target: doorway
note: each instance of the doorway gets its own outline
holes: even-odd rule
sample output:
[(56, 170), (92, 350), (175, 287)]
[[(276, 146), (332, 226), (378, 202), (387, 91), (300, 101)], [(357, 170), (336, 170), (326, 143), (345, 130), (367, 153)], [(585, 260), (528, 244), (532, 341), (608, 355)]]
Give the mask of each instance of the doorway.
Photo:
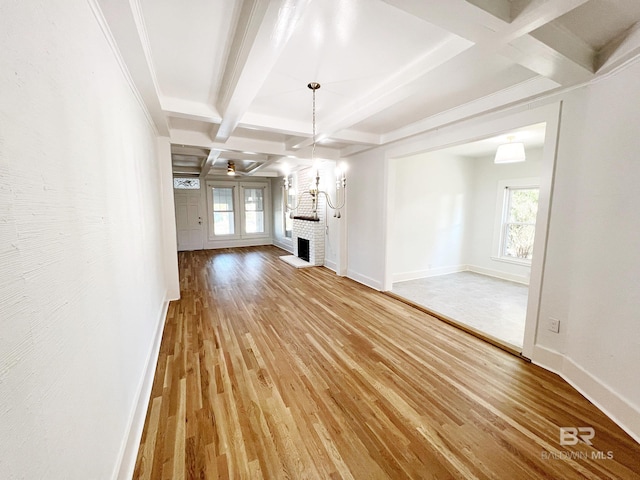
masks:
[[(545, 123), (541, 122), (451, 147), (402, 157), (391, 160), (390, 213), (394, 225), (388, 236), (387, 266), (390, 279), (390, 292), (467, 330), (517, 353), (524, 352), (527, 318), (537, 313), (537, 296), (540, 286), (540, 274), (534, 274), (533, 289), (530, 284), (535, 256), (544, 252), (544, 232), (536, 232), (536, 218), (540, 217), (546, 230), (552, 169), (545, 168)], [(510, 164), (496, 164), (495, 157), (497, 146), (515, 140), (526, 145), (526, 161)], [(541, 185), (543, 186), (542, 215), (537, 215)], [(534, 306), (528, 302), (533, 290)], [(542, 243), (534, 249), (534, 239)], [(538, 318), (533, 318), (534, 328)]]

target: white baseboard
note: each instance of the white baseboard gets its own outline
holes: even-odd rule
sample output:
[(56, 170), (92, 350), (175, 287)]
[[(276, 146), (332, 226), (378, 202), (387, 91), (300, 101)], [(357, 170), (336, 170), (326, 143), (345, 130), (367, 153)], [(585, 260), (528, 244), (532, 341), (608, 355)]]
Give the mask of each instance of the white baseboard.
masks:
[(495, 270), (473, 265), (468, 265), (468, 271), (505, 280), (506, 280), (527, 285), (529, 285), (530, 278), (522, 275), (512, 274), (506, 272)]
[(546, 348), (535, 344), (533, 351), (531, 362), (545, 369), (562, 376), (562, 368), (564, 357), (561, 353)]
[(618, 394), (571, 359), (559, 353), (540, 346), (535, 346), (532, 362), (559, 375), (633, 438), (636, 442), (640, 443), (640, 409)]
[(463, 264), (457, 265), (443, 267), (439, 267), (430, 269), (407, 272), (393, 274), (392, 279), (393, 283), (406, 281), (449, 274), (456, 273), (468, 270), (468, 266)]
[(637, 442), (640, 443), (640, 409), (631, 404), (627, 399), (618, 394), (600, 380), (595, 377), (584, 369), (570, 358), (565, 357), (563, 367), (563, 372), (562, 377), (570, 384), (610, 418)]
[(283, 242), (276, 238), (274, 238), (273, 243), (273, 245), (286, 251), (294, 255), (294, 251), (292, 242)]
[(382, 292), (383, 287), (382, 283), (374, 279), (364, 275), (358, 273), (351, 270), (347, 270), (347, 277), (357, 282), (374, 289)]
[(204, 249), (209, 250), (224, 248), (246, 247), (253, 246), (258, 246), (271, 245), (274, 243), (272, 239), (268, 237), (263, 238), (255, 238), (241, 239), (229, 240), (209, 241), (205, 240)]
[(329, 260), (325, 259), (324, 264), (324, 266), (328, 268), (337, 273), (337, 266), (336, 262)]
[(165, 300), (162, 306), (153, 342), (147, 358), (143, 376), (140, 383), (132, 412), (128, 423), (127, 434), (124, 438), (112, 478), (120, 480), (130, 480), (133, 475), (148, 406), (149, 398), (153, 384), (156, 367), (168, 309), (169, 301)]

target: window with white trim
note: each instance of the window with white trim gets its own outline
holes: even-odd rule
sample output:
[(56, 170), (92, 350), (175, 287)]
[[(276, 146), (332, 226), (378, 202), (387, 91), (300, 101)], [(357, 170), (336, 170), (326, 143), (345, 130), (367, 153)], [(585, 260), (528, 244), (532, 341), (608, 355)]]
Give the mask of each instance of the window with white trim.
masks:
[[(283, 220), (284, 234), (285, 238), (292, 238), (293, 224), (292, 212), (284, 208), (283, 215)], [(292, 207), (295, 207), (296, 199), (296, 192), (295, 187), (293, 183), (295, 178), (291, 175), (286, 178), (289, 183), (289, 188), (285, 191), (287, 196), (286, 200), (286, 204)]]
[(504, 192), (502, 222), (500, 235), (499, 256), (504, 259), (510, 259), (530, 264), (532, 258), (534, 242), (536, 219), (538, 208), (539, 186), (504, 186)]
[(264, 207), (265, 187), (243, 187), (244, 197), (244, 232), (248, 234), (265, 233), (265, 214)]
[(230, 245), (237, 240), (269, 237), (271, 229), (270, 209), (271, 195), (268, 183), (255, 181), (237, 181), (211, 180), (207, 183), (208, 235), (208, 239), (213, 242), (220, 241), (226, 245)]
[(216, 236), (227, 235), (231, 235), (235, 234), (234, 195), (234, 187), (212, 187), (213, 203), (213, 234)]

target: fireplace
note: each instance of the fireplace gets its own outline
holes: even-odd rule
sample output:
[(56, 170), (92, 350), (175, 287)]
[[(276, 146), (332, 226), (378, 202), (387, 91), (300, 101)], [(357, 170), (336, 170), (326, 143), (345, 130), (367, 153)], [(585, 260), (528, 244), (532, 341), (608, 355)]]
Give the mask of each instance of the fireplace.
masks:
[(297, 241), (298, 249), (298, 257), (305, 261), (309, 262), (310, 258), (310, 240), (298, 237)]

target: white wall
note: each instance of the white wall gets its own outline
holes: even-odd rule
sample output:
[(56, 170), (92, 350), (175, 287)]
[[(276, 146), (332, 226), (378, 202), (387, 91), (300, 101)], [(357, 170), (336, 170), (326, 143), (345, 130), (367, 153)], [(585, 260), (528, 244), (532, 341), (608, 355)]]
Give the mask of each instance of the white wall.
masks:
[(536, 177), (541, 175), (542, 148), (528, 148), (527, 161), (523, 163), (496, 165), (491, 157), (474, 158), (457, 156), (444, 150), (414, 155), (409, 157), (390, 160), (390, 170), (394, 178), (392, 191), (393, 215), (389, 217), (391, 247), (389, 260), (394, 282), (409, 280), (459, 271), (470, 270), (507, 279), (528, 283), (531, 267), (491, 259), (495, 252), (495, 230), (496, 208), (502, 209), (502, 203), (497, 204), (499, 181)]
[(522, 163), (500, 164), (495, 164), (493, 156), (473, 159), (473, 178), (471, 210), (469, 217), (469, 225), (467, 241), (467, 255), (465, 263), (469, 264), (471, 270), (512, 280), (528, 283), (531, 267), (491, 259), (496, 250), (495, 226), (496, 208), (502, 210), (502, 203), (498, 204), (498, 186), (501, 181), (527, 178), (540, 177), (542, 166), (542, 148), (526, 148), (526, 161)]
[(347, 188), (347, 199), (348, 205), (346, 222), (348, 239), (347, 248), (347, 276), (359, 282), (379, 290), (383, 288), (386, 259), (386, 247), (384, 235), (387, 220), (385, 215), (388, 199), (386, 195), (386, 169), (384, 151), (380, 148), (354, 157), (349, 160), (349, 184)]
[(117, 471), (159, 327), (163, 323), (166, 292), (171, 283), (166, 277), (162, 199), (156, 135), (119, 66), (86, 0), (31, 1), (1, 3), (2, 24), (0, 56), (0, 295), (0, 470), (2, 478), (111, 478)]
[(473, 191), (473, 159), (468, 159), (441, 152), (433, 152), (392, 160), (391, 167), (394, 171), (393, 214), (389, 219), (391, 230), (390, 241), (392, 245), (389, 262), (394, 275), (394, 281), (401, 281), (425, 277), (434, 274), (447, 273), (466, 269), (467, 260), (466, 249), (467, 227), (470, 222), (469, 213)]
[[(566, 375), (582, 389), (596, 391), (595, 400), (640, 438), (640, 385), (636, 368), (640, 363), (640, 252), (638, 247), (640, 236), (640, 189), (638, 183), (640, 172), (639, 152), (640, 98), (640, 63), (636, 62), (622, 71), (566, 98), (564, 102), (549, 242), (549, 251), (542, 298), (541, 323), (538, 330), (537, 345), (558, 354), (549, 364)], [(561, 320), (561, 332), (558, 336), (547, 331), (544, 324), (550, 315)]]

